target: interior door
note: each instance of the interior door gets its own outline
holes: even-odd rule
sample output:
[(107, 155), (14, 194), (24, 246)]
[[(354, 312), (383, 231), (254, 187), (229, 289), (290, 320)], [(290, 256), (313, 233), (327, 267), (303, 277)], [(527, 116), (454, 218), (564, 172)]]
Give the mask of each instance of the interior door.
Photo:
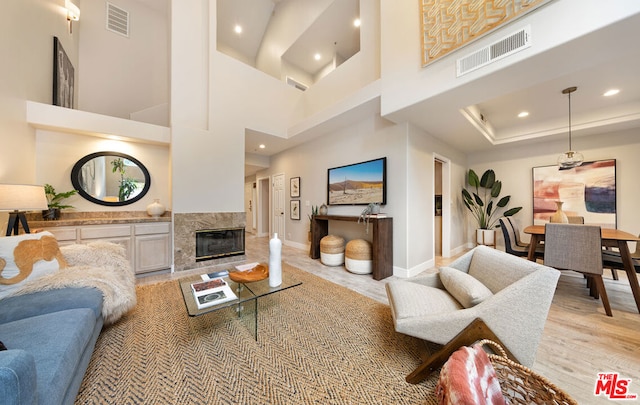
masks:
[(272, 232), (278, 234), (280, 239), (284, 239), (285, 231), (285, 174), (278, 174), (273, 176), (273, 217), (274, 219)]

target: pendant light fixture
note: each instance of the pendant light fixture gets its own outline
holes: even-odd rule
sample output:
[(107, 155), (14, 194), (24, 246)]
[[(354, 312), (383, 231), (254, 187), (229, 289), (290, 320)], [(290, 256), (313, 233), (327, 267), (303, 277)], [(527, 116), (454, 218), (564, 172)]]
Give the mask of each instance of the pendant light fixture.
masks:
[(570, 169), (579, 166), (583, 163), (584, 159), (583, 155), (580, 153), (572, 150), (571, 139), (571, 94), (577, 90), (577, 87), (573, 86), (562, 90), (562, 94), (568, 94), (569, 116), (569, 150), (565, 152), (558, 157), (558, 165), (561, 170)]

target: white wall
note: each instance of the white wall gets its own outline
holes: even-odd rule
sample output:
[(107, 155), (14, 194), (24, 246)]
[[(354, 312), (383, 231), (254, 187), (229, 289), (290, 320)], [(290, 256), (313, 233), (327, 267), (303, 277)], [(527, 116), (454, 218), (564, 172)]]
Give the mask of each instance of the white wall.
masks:
[(450, 216), (450, 230), (448, 243), (453, 253), (457, 253), (466, 248), (465, 231), (466, 218), (459, 202), (460, 191), (464, 183), (464, 175), (467, 163), (467, 157), (462, 153), (450, 147), (437, 138), (433, 138), (415, 126), (409, 126), (407, 170), (408, 210), (409, 214), (407, 230), (407, 245), (409, 260), (412, 266), (408, 269), (423, 270), (426, 265), (433, 266), (434, 252), (434, 202), (435, 186), (434, 181), (435, 173), (434, 160), (435, 156), (447, 159), (449, 163), (450, 183), (442, 188), (450, 191), (450, 198), (451, 204), (443, 207), (443, 211), (448, 209)]
[[(285, 173), (286, 183), (285, 243), (301, 246), (306, 245), (309, 222), (307, 215), (311, 213), (311, 205), (318, 206), (327, 202), (327, 170), (331, 168), (387, 156), (387, 203), (381, 210), (394, 218), (394, 265), (403, 268), (407, 267), (405, 250), (406, 240), (406, 183), (405, 172), (406, 150), (406, 126), (395, 125), (377, 116), (370, 116), (356, 123), (322, 136), (312, 141), (273, 156), (270, 169), (256, 173), (258, 178), (266, 177), (278, 173)], [(360, 238), (371, 239), (371, 235), (366, 235), (364, 225), (355, 223), (344, 223), (333, 221), (330, 225), (330, 231), (349, 239)], [(291, 220), (289, 211), (290, 201), (289, 179), (293, 177), (301, 177), (301, 220)], [(365, 206), (329, 206), (329, 213), (339, 215), (359, 215)]]
[(77, 72), (78, 66), (77, 51), (79, 34), (74, 31), (73, 35), (69, 34), (63, 0), (43, 1), (39, 0), (3, 1), (3, 14), (6, 18), (0, 26), (0, 48), (4, 59), (0, 66), (0, 139), (2, 143), (0, 150), (0, 182), (9, 183), (33, 183), (35, 179), (35, 131), (25, 123), (26, 112), (25, 99), (50, 104), (52, 100), (53, 66), (53, 37), (57, 35)]
[[(533, 42), (531, 47), (459, 78), (455, 77), (455, 63), (462, 53), (455, 51), (421, 68), (419, 9), (414, 2), (381, 2), (382, 50), (382, 116), (416, 103), (463, 86), (466, 105), (472, 105), (484, 100), (532, 86), (537, 81), (550, 76), (539, 74), (540, 69), (545, 69), (557, 76), (584, 68), (598, 58), (608, 58), (610, 52), (617, 52), (614, 48), (625, 43), (613, 44), (594, 53), (592, 47), (587, 46), (578, 53), (577, 49), (561, 61), (542, 66), (531, 63), (518, 63), (605, 26), (640, 12), (640, 2), (633, 0), (622, 0), (608, 3), (605, 8), (599, 0), (557, 0), (487, 35), (464, 47), (464, 54), (470, 53), (527, 24), (531, 24)], [(511, 65), (519, 67), (511, 70), (509, 76), (502, 75), (496, 80), (477, 80), (490, 77), (494, 73)]]
[[(510, 207), (522, 206), (523, 210), (514, 216), (522, 228), (533, 223), (532, 167), (555, 165), (559, 154), (566, 150), (566, 141), (559, 141), (530, 146), (526, 148), (496, 148), (490, 152), (472, 154), (469, 158), (469, 167), (480, 173), (487, 169), (494, 169), (497, 179), (503, 182), (502, 195), (511, 195)], [(609, 159), (616, 159), (617, 220), (618, 228), (636, 235), (640, 233), (640, 214), (637, 201), (638, 191), (637, 175), (640, 171), (640, 129), (635, 129), (614, 133), (602, 134), (574, 139), (573, 147), (584, 155), (586, 161)]]
[(154, 199), (158, 199), (169, 210), (171, 209), (168, 160), (169, 162), (169, 149), (165, 146), (160, 146), (138, 143), (117, 141), (88, 136), (42, 130), (36, 130), (37, 145), (35, 154), (36, 184), (50, 183), (59, 192), (67, 191), (73, 189), (70, 177), (74, 164), (83, 157), (91, 153), (102, 151), (113, 151), (127, 154), (139, 160), (149, 171), (151, 179), (151, 185), (147, 195), (138, 201), (125, 207), (110, 207), (96, 204), (86, 200), (79, 195), (69, 198), (68, 204), (74, 206), (76, 211), (117, 211), (121, 210), (138, 211), (145, 211), (148, 204), (152, 203)]
[(349, 95), (357, 92), (380, 78), (380, 0), (374, 0), (360, 1), (360, 16), (363, 23), (360, 28), (360, 51), (322, 78), (306, 91), (301, 106), (301, 118), (307, 118), (320, 111), (329, 108)]
[(132, 113), (169, 102), (169, 25), (168, 16), (134, 0), (121, 0), (113, 4), (129, 12), (129, 38), (105, 29), (106, 7), (104, 1), (90, 0), (81, 5), (81, 20), (74, 24), (74, 34), (77, 29), (81, 34), (79, 52), (80, 57), (78, 81), (79, 88), (78, 109), (91, 112), (128, 119)]
[[(394, 274), (401, 276), (412, 275), (434, 265), (433, 235), (434, 219), (433, 196), (434, 154), (448, 158), (451, 162), (451, 188), (454, 202), (457, 198), (463, 183), (466, 164), (466, 156), (420, 130), (406, 124), (395, 125), (378, 116), (371, 115), (353, 124), (324, 135), (312, 141), (273, 156), (271, 168), (257, 173), (258, 178), (285, 172), (287, 180), (287, 204), (285, 242), (295, 246), (306, 246), (309, 223), (307, 215), (311, 213), (311, 206), (327, 202), (327, 169), (387, 156), (387, 203), (381, 210), (394, 218)], [(465, 247), (464, 232), (464, 214), (455, 202), (451, 208), (452, 228), (449, 245), (454, 249)], [(289, 181), (293, 177), (301, 177), (301, 221), (290, 220), (288, 210), (290, 198)], [(330, 225), (330, 232), (344, 237), (348, 240), (356, 238), (370, 239), (370, 235), (365, 234), (363, 225), (333, 221)], [(329, 213), (340, 215), (359, 215), (364, 206), (329, 206)]]
[(260, 70), (276, 78), (284, 80), (283, 72), (281, 68), (281, 57), (286, 51), (331, 3), (334, 0), (282, 0), (276, 4), (272, 18), (264, 34), (261, 46), (257, 53), (255, 66)]

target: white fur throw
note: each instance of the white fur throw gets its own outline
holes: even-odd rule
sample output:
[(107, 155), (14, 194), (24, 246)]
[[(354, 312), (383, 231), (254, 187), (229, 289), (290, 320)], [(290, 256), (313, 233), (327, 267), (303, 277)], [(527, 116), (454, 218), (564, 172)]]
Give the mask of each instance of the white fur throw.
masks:
[(114, 243), (103, 241), (97, 241), (85, 245), (79, 244), (61, 246), (60, 249), (69, 266), (56, 272), (25, 283), (14, 295), (67, 287), (94, 287), (101, 290), (104, 299), (102, 313), (105, 325), (112, 324), (136, 305), (135, 278), (129, 262), (126, 257), (124, 247)]

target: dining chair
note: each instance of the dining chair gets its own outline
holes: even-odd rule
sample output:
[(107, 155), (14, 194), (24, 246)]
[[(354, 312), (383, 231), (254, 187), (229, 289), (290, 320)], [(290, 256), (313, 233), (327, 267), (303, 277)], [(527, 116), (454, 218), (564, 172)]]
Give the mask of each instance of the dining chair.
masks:
[[(624, 265), (619, 251), (615, 251), (610, 249), (603, 249), (602, 252), (603, 263), (603, 267), (611, 269), (612, 274), (614, 279), (618, 280), (616, 269), (624, 270)], [(640, 274), (640, 242), (636, 242), (636, 247), (635, 251), (631, 253), (632, 261), (636, 272)]]
[(547, 223), (545, 227), (545, 241), (544, 264), (560, 270), (570, 270), (582, 273), (590, 280), (592, 289), (591, 294), (594, 298), (601, 298), (605, 312), (608, 316), (612, 316), (611, 309), (602, 276), (603, 272), (603, 263), (601, 235), (601, 230), (600, 226), (569, 224)]
[[(505, 251), (510, 254), (520, 257), (528, 257), (529, 244), (522, 241), (518, 242), (519, 238), (519, 231), (517, 227), (517, 224), (508, 217), (501, 217), (499, 220), (501, 230), (503, 234), (505, 246)], [(537, 247), (535, 255), (536, 258), (542, 258), (544, 254), (544, 247)]]

